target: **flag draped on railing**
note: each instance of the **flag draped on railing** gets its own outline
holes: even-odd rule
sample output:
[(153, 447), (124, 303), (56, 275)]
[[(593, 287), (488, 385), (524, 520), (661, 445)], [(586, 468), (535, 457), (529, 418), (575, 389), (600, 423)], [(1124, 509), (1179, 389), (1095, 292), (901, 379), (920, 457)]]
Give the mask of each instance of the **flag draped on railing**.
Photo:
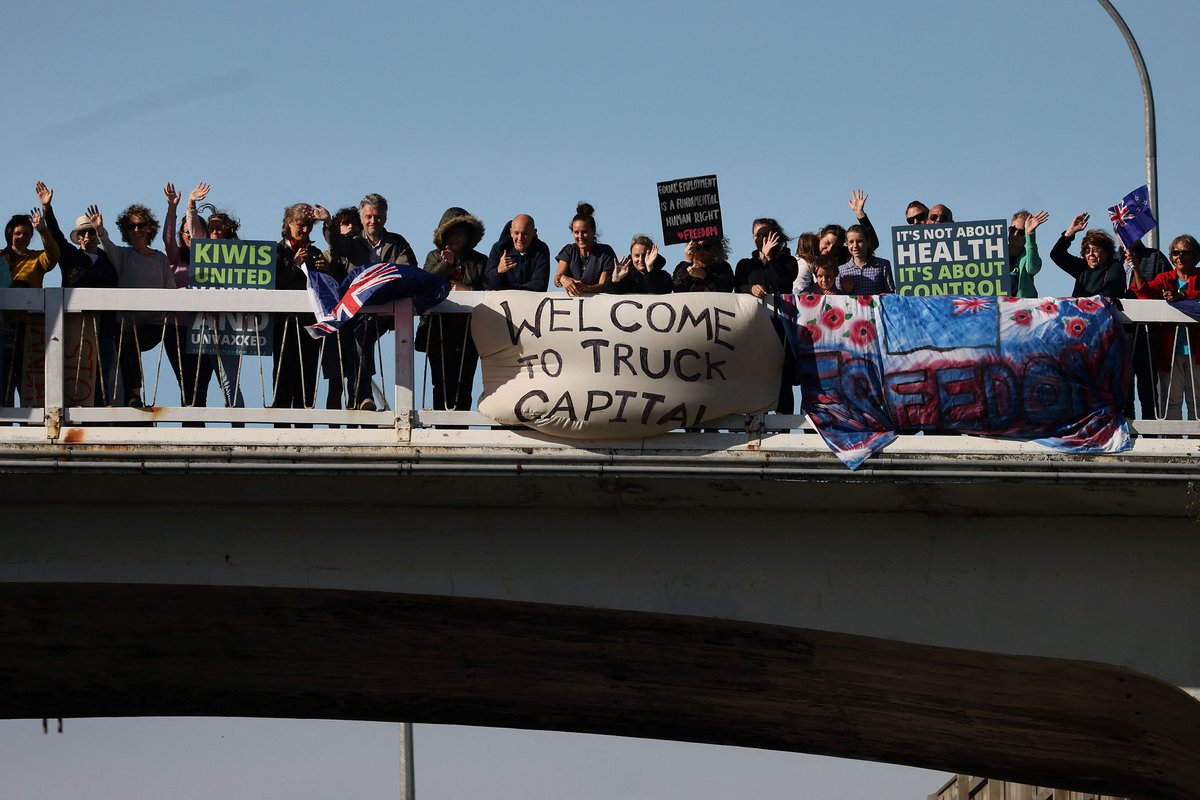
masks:
[(317, 322), (305, 328), (315, 338), (332, 334), (349, 322), (366, 306), (388, 303), (401, 298), (413, 297), (415, 313), (422, 313), (446, 298), (450, 289), (449, 284), (441, 278), (416, 266), (404, 264), (378, 263), (355, 267), (340, 284), (331, 275), (301, 266), (307, 278), (307, 289)]
[(796, 357), (803, 409), (825, 441), (848, 467), (855, 468), (904, 432), (972, 434), (1034, 441), (1059, 450), (1078, 453), (1113, 452), (1129, 449), (1128, 427), (1122, 409), (1128, 386), (1129, 358), (1125, 335), (1110, 303), (1102, 298), (1033, 299), (969, 297), (827, 296), (809, 294), (785, 297), (781, 306), (788, 323), (784, 326)]

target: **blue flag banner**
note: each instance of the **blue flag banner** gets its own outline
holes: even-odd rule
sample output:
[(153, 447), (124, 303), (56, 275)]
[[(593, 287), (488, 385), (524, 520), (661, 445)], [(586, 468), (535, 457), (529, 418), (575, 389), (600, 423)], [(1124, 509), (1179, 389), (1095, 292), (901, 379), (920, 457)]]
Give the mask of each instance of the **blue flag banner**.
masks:
[(1114, 231), (1127, 249), (1156, 227), (1157, 223), (1150, 209), (1148, 187), (1144, 185), (1126, 195), (1120, 203), (1108, 209)]
[(781, 305), (787, 335), (796, 357), (803, 409), (823, 439), (851, 470), (903, 433), (928, 432), (961, 433), (1034, 441), (1060, 451), (1079, 453), (1120, 452), (1132, 446), (1122, 410), (1131, 364), (1124, 332), (1108, 300), (1102, 298), (1032, 299), (978, 297), (828, 296), (810, 294), (785, 297)]
[(349, 322), (366, 306), (383, 304), (407, 297), (414, 298), (414, 311), (419, 314), (438, 304), (448, 296), (450, 289), (448, 282), (439, 277), (416, 266), (404, 264), (378, 263), (355, 267), (340, 284), (331, 276), (321, 271), (309, 271), (304, 265), (300, 266), (307, 278), (308, 286), (307, 290), (317, 320), (316, 324), (305, 327), (312, 337), (317, 338), (334, 333)]

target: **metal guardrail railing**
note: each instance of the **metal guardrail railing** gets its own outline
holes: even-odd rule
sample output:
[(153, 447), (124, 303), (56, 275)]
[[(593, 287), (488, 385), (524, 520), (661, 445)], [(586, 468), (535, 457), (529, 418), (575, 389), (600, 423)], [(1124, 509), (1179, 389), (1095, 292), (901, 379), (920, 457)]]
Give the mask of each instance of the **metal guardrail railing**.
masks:
[[(65, 389), (72, 381), (66, 358), (72, 344), (66, 334), (70, 316), (112, 312), (163, 313), (164, 317), (194, 313), (311, 314), (311, 304), (305, 292), (268, 290), (68, 289), (0, 289), (0, 309), (11, 320), (45, 315), (42, 402), (9, 408), (0, 398), (0, 430), (43, 429), (46, 439), (58, 440), (66, 429), (149, 425), (162, 432), (154, 437), (168, 443), (175, 438), (197, 439), (173, 434), (181, 424), (255, 426), (326, 426), (339, 429), (365, 428), (394, 430), (397, 443), (410, 441), (413, 428), (499, 428), (495, 422), (476, 411), (418, 408), (417, 399), (425, 380), (415, 369), (423, 360), (414, 350), (413, 324), (398, 324), (375, 355), (385, 380), (378, 411), (318, 407), (319, 391), (308, 408), (271, 408), (270, 356), (244, 356), (257, 362), (243, 373), (251, 378), (247, 386), (261, 386), (262, 406), (234, 407), (223, 405), (191, 406), (182, 403), (159, 403), (157, 390), (144, 409), (69, 403)], [(753, 414), (730, 417), (710, 423), (717, 429), (747, 434), (752, 440), (770, 432), (812, 431), (804, 415)], [(1126, 300), (1122, 302), (1125, 321), (1135, 326), (1136, 335), (1147, 335), (1152, 323), (1191, 323), (1195, 321), (1162, 300)], [(1132, 422), (1138, 435), (1200, 436), (1200, 422), (1155, 418)], [(441, 313), (470, 312), (485, 296), (485, 292), (456, 292), (434, 310)], [(413, 316), (411, 300), (367, 309), (371, 314), (409, 321)], [(155, 384), (162, 379), (163, 344), (146, 351), (157, 361)], [(168, 383), (179, 383), (170, 369), (166, 369)], [(29, 431), (25, 430), (20, 439), (29, 441)], [(225, 441), (236, 441), (236, 435), (227, 434)], [(1192, 380), (1191, 374), (1172, 377)], [(705, 436), (680, 432), (678, 436)], [(336, 347), (331, 337), (325, 345)]]

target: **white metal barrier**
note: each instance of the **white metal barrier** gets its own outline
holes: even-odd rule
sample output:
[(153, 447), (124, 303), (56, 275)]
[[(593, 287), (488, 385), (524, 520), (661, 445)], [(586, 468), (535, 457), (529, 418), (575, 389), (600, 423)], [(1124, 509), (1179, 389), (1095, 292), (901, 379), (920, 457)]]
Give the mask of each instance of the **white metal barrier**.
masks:
[[(65, 402), (64, 384), (71, 379), (64, 368), (66, 315), (96, 312), (175, 312), (312, 313), (306, 292), (265, 290), (69, 289), (0, 289), (0, 312), (45, 315), (44, 401), (37, 407), (0, 407), (0, 426), (44, 429), (43, 438), (58, 440), (64, 428), (85, 428), (89, 426), (156, 426), (160, 423), (194, 423), (224, 425), (301, 425), (395, 430), (395, 442), (409, 442), (414, 427), (498, 427), (492, 420), (474, 411), (449, 411), (415, 408), (417, 381), (412, 324), (400, 323), (391, 338), (391, 380), (385, 384), (388, 403), (376, 411), (346, 409), (246, 407), (165, 405), (150, 404), (145, 408), (72, 406)], [(762, 433), (813, 430), (803, 415), (754, 414), (730, 417), (712, 422), (713, 427), (758, 438)], [(1150, 323), (1190, 323), (1194, 321), (1162, 300), (1126, 300), (1122, 302), (1126, 321), (1135, 325), (1136, 335), (1149, 335)], [(1160, 412), (1154, 419), (1132, 421), (1136, 433), (1164, 436), (1200, 435), (1200, 422), (1162, 419)], [(484, 292), (457, 292), (435, 309), (439, 312), (470, 312), (484, 296)], [(402, 300), (388, 306), (369, 309), (371, 313), (392, 316), (397, 320), (412, 320), (412, 300)], [(176, 429), (174, 424), (155, 437), (168, 441), (191, 438), (165, 432)], [(1171, 380), (1194, 380), (1191, 369), (1186, 376), (1171, 375)], [(257, 368), (258, 375), (268, 374), (260, 361)]]

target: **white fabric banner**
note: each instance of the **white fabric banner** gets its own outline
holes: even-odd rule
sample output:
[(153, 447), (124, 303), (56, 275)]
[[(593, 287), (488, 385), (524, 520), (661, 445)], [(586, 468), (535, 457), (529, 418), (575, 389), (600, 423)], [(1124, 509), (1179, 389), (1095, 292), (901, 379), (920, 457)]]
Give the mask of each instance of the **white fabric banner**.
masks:
[(585, 298), (517, 291), (494, 292), (473, 311), (472, 334), (482, 359), (484, 392), (478, 410), (503, 425), (525, 425), (555, 436), (598, 439), (637, 438), (659, 434), (673, 429), (703, 427), (706, 421), (736, 413), (752, 413), (774, 408), (780, 387), (783, 347), (767, 312), (753, 296), (721, 293), (693, 293), (669, 295), (601, 295)]

